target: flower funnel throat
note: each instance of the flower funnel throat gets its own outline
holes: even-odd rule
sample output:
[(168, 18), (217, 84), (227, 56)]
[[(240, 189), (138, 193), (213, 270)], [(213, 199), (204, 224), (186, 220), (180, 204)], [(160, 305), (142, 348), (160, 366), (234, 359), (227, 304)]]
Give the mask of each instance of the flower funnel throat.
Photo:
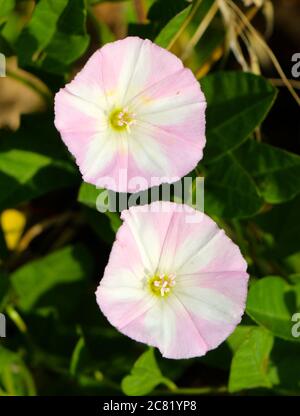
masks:
[(171, 289), (175, 286), (176, 282), (175, 278), (175, 274), (166, 275), (166, 274), (161, 273), (159, 274), (149, 278), (149, 287), (151, 292), (155, 295), (160, 297), (164, 297), (170, 294), (171, 293)]
[(136, 124), (136, 118), (135, 120), (136, 114), (134, 113), (129, 111), (127, 107), (123, 108), (125, 109), (117, 109), (113, 110), (109, 118), (110, 123), (113, 129), (120, 131), (126, 130), (130, 133), (130, 127), (135, 124)]

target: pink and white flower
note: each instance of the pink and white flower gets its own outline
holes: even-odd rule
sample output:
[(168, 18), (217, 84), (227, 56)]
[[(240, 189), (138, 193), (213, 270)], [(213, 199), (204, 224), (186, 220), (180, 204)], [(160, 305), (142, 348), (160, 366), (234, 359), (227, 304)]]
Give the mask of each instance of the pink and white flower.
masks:
[(198, 218), (197, 222), (189, 223), (186, 219), (190, 212), (179, 208), (187, 206), (169, 202), (156, 202), (146, 206), (134, 207), (122, 212), (123, 225), (119, 229), (104, 275), (95, 295), (100, 308), (111, 324), (124, 334), (138, 341), (159, 348), (164, 357), (178, 359), (205, 355), (207, 351), (215, 348), (226, 339), (240, 321), (245, 308), (248, 278), (247, 265), (239, 249), (214, 222), (206, 215), (190, 208)]
[[(68, 84), (55, 95), (55, 124), (69, 150), (74, 156), (85, 181), (103, 187), (122, 192), (136, 192), (135, 185), (130, 185), (131, 178), (141, 177), (146, 179), (150, 187), (150, 178), (159, 178), (156, 183), (173, 182), (192, 171), (202, 157), (203, 148), (205, 144), (205, 98), (196, 79), (190, 70), (184, 67), (181, 61), (176, 56), (148, 40), (143, 40), (137, 37), (129, 37), (106, 45), (94, 53), (72, 82)], [(126, 180), (119, 181), (120, 172), (126, 175)]]

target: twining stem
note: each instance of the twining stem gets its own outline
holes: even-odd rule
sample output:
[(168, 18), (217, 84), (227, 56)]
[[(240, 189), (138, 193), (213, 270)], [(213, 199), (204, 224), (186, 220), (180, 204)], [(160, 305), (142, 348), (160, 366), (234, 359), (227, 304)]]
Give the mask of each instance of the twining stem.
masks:
[(167, 47), (167, 50), (171, 50), (175, 43), (185, 30), (190, 23), (194, 17), (202, 1), (203, 0), (197, 0), (188, 16), (186, 18), (182, 25), (176, 34), (172, 39)]
[(215, 0), (209, 9), (207, 13), (203, 19), (201, 21), (196, 31), (192, 37), (187, 44), (187, 45), (181, 57), (182, 60), (186, 60), (189, 56), (192, 51), (203, 35), (212, 21), (219, 9), (218, 2), (218, 0)]
[(21, 316), (19, 314), (14, 308), (12, 305), (8, 305), (6, 308), (6, 312), (7, 314), (17, 327), (20, 331), (20, 332), (25, 334), (27, 331), (27, 327)]

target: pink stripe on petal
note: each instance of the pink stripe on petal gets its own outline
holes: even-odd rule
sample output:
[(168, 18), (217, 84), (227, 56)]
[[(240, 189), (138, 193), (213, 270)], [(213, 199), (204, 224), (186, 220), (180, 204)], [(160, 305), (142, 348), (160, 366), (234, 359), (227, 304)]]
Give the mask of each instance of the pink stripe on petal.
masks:
[(80, 72), (78, 72), (74, 79), (70, 83), (66, 85), (65, 90), (73, 95), (78, 97), (85, 101), (92, 103), (98, 107), (105, 111), (107, 104), (101, 70), (104, 64), (100, 49), (91, 56), (85, 65)]
[[(204, 355), (209, 350), (218, 346), (233, 330), (240, 321), (245, 308), (248, 277), (246, 270), (246, 263), (237, 247), (209, 217), (190, 208), (185, 213), (180, 205), (168, 202), (157, 202), (147, 206), (133, 207), (122, 213), (123, 224), (119, 230), (105, 274), (97, 291), (97, 302), (111, 323), (123, 333), (138, 341), (158, 347), (165, 357), (177, 359)], [(150, 292), (148, 276), (172, 277), (174, 284), (164, 296)], [(192, 224), (187, 221), (187, 216), (192, 214), (200, 220)], [(167, 288), (165, 279), (163, 287)]]
[[(198, 82), (189, 69), (183, 68), (183, 64), (176, 56), (151, 42), (137, 37), (128, 38), (107, 44), (92, 55), (83, 68), (65, 88), (57, 93), (55, 101), (55, 124), (68, 148), (75, 157), (85, 180), (99, 186), (103, 184), (113, 190), (123, 192), (135, 192), (136, 186), (130, 182), (138, 176), (145, 179), (139, 190), (145, 190), (152, 185), (151, 178), (156, 177), (156, 185), (173, 182), (192, 171), (202, 157), (205, 144), (205, 99)], [(114, 127), (111, 118), (115, 111), (127, 109), (132, 118), (128, 123), (128, 129), (123, 131)], [(126, 180), (119, 180), (119, 172), (126, 170)], [(99, 147), (93, 138), (99, 133)], [(110, 180), (108, 186), (106, 175)]]
[(183, 304), (175, 296), (166, 299), (161, 326), (161, 339), (159, 340), (158, 347), (165, 358), (176, 359), (188, 358), (205, 355), (208, 347), (192, 317)]
[(186, 288), (204, 288), (213, 290), (221, 294), (238, 303), (244, 303), (247, 290), (248, 276), (247, 272), (239, 271), (217, 271), (215, 272), (200, 272), (192, 274), (180, 274), (178, 280), (178, 287), (182, 286)]

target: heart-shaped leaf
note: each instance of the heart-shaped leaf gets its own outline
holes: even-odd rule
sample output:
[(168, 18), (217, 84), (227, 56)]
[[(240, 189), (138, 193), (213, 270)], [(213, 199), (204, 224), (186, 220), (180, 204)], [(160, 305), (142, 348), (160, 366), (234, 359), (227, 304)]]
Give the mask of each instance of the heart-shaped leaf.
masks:
[(292, 320), (293, 315), (300, 311), (300, 284), (292, 286), (285, 282), (282, 278), (273, 276), (265, 277), (257, 282), (250, 288), (247, 304), (247, 312), (251, 318), (261, 325), (268, 329), (275, 335), (284, 339), (300, 342), (300, 337), (295, 337), (294, 334), (293, 327), (298, 324)]
[(206, 163), (210, 162), (237, 147), (246, 139), (263, 120), (271, 107), (276, 96), (276, 89), (267, 81), (262, 77), (251, 74), (238, 71), (228, 71), (224, 72), (217, 72), (207, 76), (201, 80), (201, 86), (205, 94), (208, 105), (207, 110), (207, 143), (204, 154)]
[(300, 158), (299, 156), (269, 145), (252, 140), (248, 140), (234, 152), (234, 155), (245, 169), (254, 179), (259, 189), (260, 194), (264, 198), (266, 202), (273, 204), (284, 202), (296, 196), (300, 191)]
[(154, 353), (153, 349), (149, 349), (149, 350), (142, 354), (139, 358), (135, 363), (131, 371), (131, 374), (125, 377), (122, 381), (122, 389), (125, 394), (131, 396), (136, 396), (145, 395), (151, 392), (157, 385), (162, 384), (169, 385), (173, 382), (164, 377), (161, 372), (157, 364)]
[(245, 334), (245, 338), (236, 351), (233, 358), (231, 366), (229, 382), (229, 392), (235, 392), (244, 389), (248, 389), (260, 387), (270, 388), (272, 385), (270, 380), (268, 377), (269, 365), (269, 357), (273, 344), (273, 337), (271, 333), (263, 328), (254, 327), (252, 330)]

